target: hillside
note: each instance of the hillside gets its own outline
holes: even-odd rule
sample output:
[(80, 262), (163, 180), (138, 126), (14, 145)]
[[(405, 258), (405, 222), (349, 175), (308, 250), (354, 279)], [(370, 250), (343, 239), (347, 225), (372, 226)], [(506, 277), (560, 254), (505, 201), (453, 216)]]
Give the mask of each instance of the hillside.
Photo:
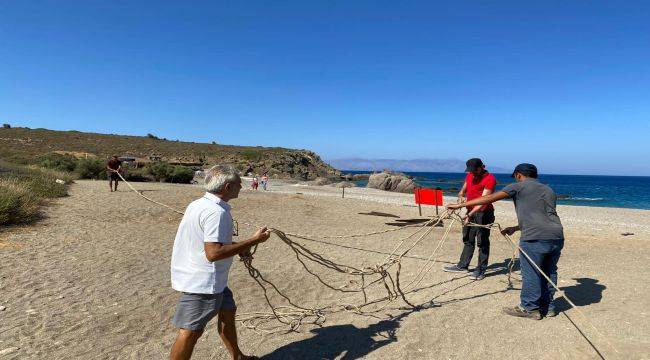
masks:
[(78, 157), (94, 156), (107, 159), (110, 155), (131, 156), (146, 161), (157, 159), (172, 163), (196, 167), (200, 167), (218, 163), (226, 163), (236, 166), (241, 172), (251, 168), (256, 173), (260, 174), (267, 170), (272, 177), (310, 180), (319, 177), (335, 178), (340, 176), (340, 172), (323, 162), (317, 154), (311, 151), (280, 148), (253, 147), (174, 141), (150, 137), (89, 133), (74, 131), (58, 131), (43, 129), (15, 128), (0, 128), (0, 159), (23, 164), (37, 163), (40, 156), (53, 152), (73, 154)]

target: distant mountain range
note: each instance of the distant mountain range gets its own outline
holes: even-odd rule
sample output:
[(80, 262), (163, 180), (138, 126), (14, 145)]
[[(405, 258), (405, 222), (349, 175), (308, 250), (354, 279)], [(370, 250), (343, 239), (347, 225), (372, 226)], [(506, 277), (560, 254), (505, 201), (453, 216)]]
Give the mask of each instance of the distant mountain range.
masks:
[[(364, 171), (380, 171), (386, 169), (395, 171), (416, 172), (464, 172), (466, 168), (464, 160), (454, 159), (417, 159), (407, 160), (385, 159), (346, 158), (344, 159), (334, 159), (327, 161), (332, 167), (341, 170)], [(513, 170), (494, 166), (487, 164), (486, 167), (490, 172), (497, 173), (508, 173)]]

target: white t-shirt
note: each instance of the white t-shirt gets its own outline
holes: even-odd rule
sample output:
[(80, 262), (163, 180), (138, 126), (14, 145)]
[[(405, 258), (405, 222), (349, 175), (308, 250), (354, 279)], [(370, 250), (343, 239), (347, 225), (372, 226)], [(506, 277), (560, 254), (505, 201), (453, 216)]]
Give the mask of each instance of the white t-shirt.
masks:
[(214, 294), (221, 293), (227, 285), (229, 270), (233, 261), (233, 257), (212, 262), (207, 260), (204, 248), (204, 242), (216, 242), (224, 244), (232, 244), (233, 228), (233, 222), (230, 212), (231, 206), (213, 194), (207, 192), (203, 197), (192, 202), (187, 208), (179, 226), (174, 243), (171, 261), (171, 280), (173, 289), (181, 292), (205, 294)]

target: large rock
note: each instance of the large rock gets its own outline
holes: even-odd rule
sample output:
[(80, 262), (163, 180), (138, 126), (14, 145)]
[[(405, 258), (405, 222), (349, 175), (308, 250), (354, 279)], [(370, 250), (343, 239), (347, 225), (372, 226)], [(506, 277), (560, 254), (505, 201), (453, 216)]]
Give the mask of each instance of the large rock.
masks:
[(367, 187), (388, 191), (406, 193), (412, 192), (416, 185), (412, 179), (405, 175), (400, 173), (383, 172), (370, 175), (368, 182)]

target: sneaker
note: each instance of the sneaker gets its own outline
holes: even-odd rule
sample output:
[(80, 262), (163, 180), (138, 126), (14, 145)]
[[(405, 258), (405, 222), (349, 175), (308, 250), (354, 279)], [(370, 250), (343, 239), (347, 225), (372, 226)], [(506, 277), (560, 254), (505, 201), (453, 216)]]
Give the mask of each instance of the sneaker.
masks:
[(469, 277), (471, 279), (479, 281), (484, 279), (485, 277), (485, 273), (481, 271), (477, 271), (475, 270)]
[(508, 315), (519, 317), (528, 318), (536, 320), (541, 320), (542, 317), (539, 311), (540, 310), (535, 310), (529, 311), (525, 309), (518, 305), (518, 306), (513, 307), (509, 307), (503, 308), (503, 312)]
[(461, 268), (456, 265), (451, 265), (453, 266), (447, 266), (443, 267), (443, 271), (453, 273), (466, 273), (470, 271), (466, 268)]
[(555, 309), (550, 309), (546, 311), (545, 317), (554, 317), (558, 315), (558, 314)]

